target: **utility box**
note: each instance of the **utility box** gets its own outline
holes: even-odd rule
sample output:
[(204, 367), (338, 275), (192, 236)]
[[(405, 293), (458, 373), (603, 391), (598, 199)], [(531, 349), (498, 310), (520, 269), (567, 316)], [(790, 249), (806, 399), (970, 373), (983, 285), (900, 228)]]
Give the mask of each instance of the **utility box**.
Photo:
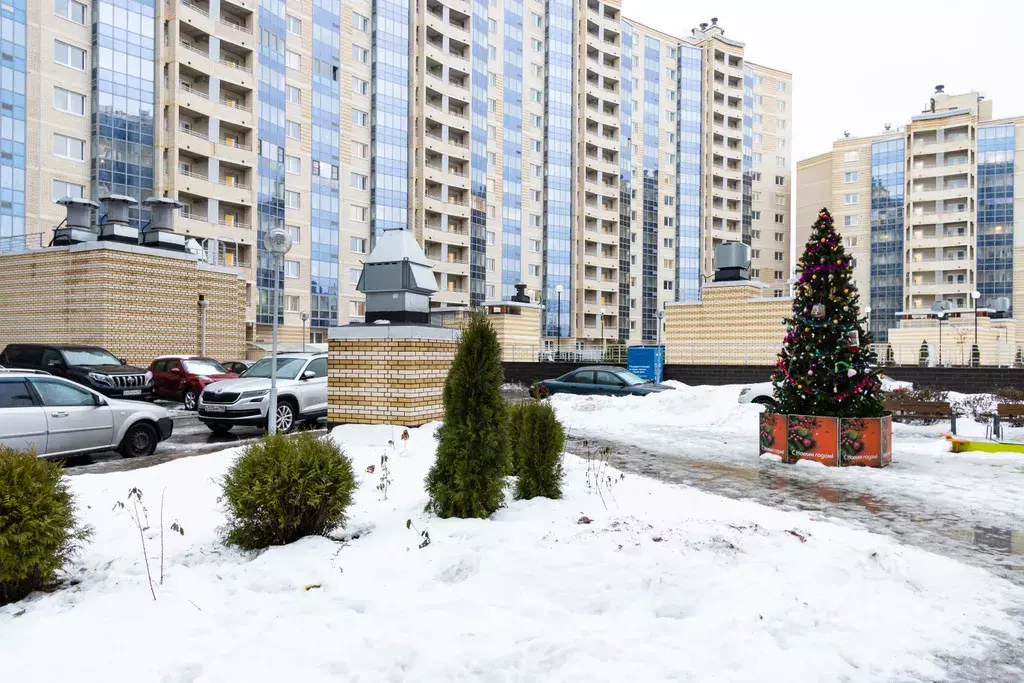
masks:
[(659, 383), (663, 382), (664, 346), (634, 345), (627, 348), (627, 369), (641, 378)]

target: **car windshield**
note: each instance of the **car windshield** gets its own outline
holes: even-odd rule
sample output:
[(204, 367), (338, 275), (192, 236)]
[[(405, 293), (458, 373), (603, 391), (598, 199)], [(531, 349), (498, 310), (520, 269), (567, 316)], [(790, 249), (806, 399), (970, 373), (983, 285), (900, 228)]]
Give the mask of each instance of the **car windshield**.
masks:
[(632, 386), (644, 384), (648, 382), (648, 380), (646, 380), (629, 371), (620, 371), (615, 374), (624, 381), (625, 381), (627, 385)]
[(215, 361), (206, 359), (199, 360), (184, 360), (183, 363), (188, 372), (199, 375), (223, 374), (228, 371), (219, 363)]
[(122, 364), (117, 358), (108, 352), (100, 349), (64, 349), (63, 354), (68, 364), (72, 366), (121, 366)]
[[(306, 358), (283, 357), (278, 357), (276, 373), (278, 378), (285, 379), (295, 379), (306, 361)], [(271, 358), (267, 357), (260, 360), (243, 373), (241, 376), (247, 378), (269, 378), (271, 374)]]

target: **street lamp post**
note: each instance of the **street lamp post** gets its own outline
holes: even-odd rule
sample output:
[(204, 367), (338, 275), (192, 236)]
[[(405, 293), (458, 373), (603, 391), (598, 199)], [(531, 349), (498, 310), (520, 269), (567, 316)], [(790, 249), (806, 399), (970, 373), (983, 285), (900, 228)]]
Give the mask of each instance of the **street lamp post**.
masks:
[(305, 351), (306, 336), (305, 329), (306, 322), (309, 317), (308, 313), (303, 310), (300, 314), (300, 318), (302, 325), (302, 351)]
[(561, 357), (561, 299), (564, 289), (562, 285), (557, 285), (555, 289), (557, 297), (557, 316), (556, 320), (557, 340), (557, 348), (556, 355), (560, 361)]
[(606, 310), (605, 308), (601, 308), (600, 311), (601, 320), (600, 328), (602, 344), (602, 360), (604, 359), (604, 355), (606, 350), (606, 346), (604, 330), (604, 321)]
[(939, 311), (937, 314), (938, 323), (939, 327), (939, 339), (938, 360), (938, 364), (941, 368), (942, 364), (942, 324), (945, 317), (945, 311)]
[(980, 350), (978, 346), (978, 303), (982, 294), (978, 290), (974, 290), (971, 294), (973, 300), (974, 312), (974, 344), (971, 351), (971, 358), (970, 365), (973, 367), (980, 365)]
[(268, 232), (264, 240), (264, 247), (271, 255), (271, 261), (274, 267), (274, 282), (272, 302), (273, 323), (272, 328), (271, 383), (269, 398), (268, 419), (268, 434), (275, 434), (277, 430), (277, 389), (276, 374), (278, 343), (278, 293), (280, 280), (277, 268), (277, 261), (280, 260), (283, 271), (284, 256), (292, 246), (292, 240), (287, 230), (282, 227), (275, 227)]

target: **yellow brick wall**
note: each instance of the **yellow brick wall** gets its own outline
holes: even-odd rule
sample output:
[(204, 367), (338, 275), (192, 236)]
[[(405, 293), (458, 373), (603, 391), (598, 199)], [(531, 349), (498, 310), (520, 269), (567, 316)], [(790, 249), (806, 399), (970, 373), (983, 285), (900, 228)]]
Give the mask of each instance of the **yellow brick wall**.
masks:
[(395, 339), (330, 339), (328, 344), (328, 420), (330, 424), (358, 423), (415, 426), (443, 418), (443, 387), (459, 344), (453, 340)]
[(785, 334), (784, 318), (791, 314), (792, 300), (788, 298), (761, 298), (761, 287), (752, 284), (717, 286), (703, 287), (701, 303), (669, 304), (665, 307), (665, 341), (667, 363), (770, 365), (774, 364)]
[[(502, 360), (508, 362), (530, 358), (535, 359), (542, 345), (540, 332), (541, 322), (541, 308), (525, 307), (516, 307), (518, 313), (498, 312), (488, 311), (487, 316), (497, 336), (502, 349)], [(465, 312), (457, 311), (454, 318), (445, 318), (441, 323), (442, 327), (462, 329), (468, 319), (470, 312), (467, 308)]]
[(234, 273), (200, 269), (193, 260), (163, 256), (157, 253), (107, 246), (96, 249), (58, 247), (39, 251), (0, 256), (0, 270), (4, 275), (0, 298), (0, 348), (14, 342), (97, 344), (134, 364), (147, 366), (156, 355), (176, 353), (200, 354), (201, 347), (201, 315), (198, 303), (200, 293), (207, 299), (207, 356), (226, 360), (245, 356), (244, 282)]

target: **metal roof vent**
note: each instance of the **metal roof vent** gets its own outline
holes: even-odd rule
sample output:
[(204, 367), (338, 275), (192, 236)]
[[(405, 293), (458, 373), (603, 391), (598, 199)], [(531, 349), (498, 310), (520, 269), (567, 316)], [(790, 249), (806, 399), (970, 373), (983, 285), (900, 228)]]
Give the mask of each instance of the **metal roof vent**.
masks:
[(433, 271), (426, 256), (409, 230), (389, 230), (382, 234), (365, 262), (356, 289), (366, 295), (365, 322), (387, 321), (393, 323), (429, 323), (429, 304), (431, 295), (438, 291)]
[(53, 244), (59, 246), (96, 241), (100, 238), (97, 231), (92, 225), (92, 213), (101, 207), (97, 202), (84, 198), (65, 196), (55, 202), (65, 207), (67, 214), (65, 220), (54, 230)]
[(935, 94), (943, 94), (944, 92), (944, 85), (940, 84), (939, 84), (935, 86)]
[(1009, 318), (1011, 314), (1010, 311), (1011, 305), (1009, 297), (997, 297), (987, 300), (986, 307), (992, 309), (991, 318)]
[(720, 243), (715, 249), (714, 255), (715, 267), (714, 282), (720, 282), (749, 280), (749, 269), (751, 258), (751, 251), (749, 246), (741, 242), (730, 241)]
[(936, 313), (948, 311), (953, 308), (953, 302), (949, 300), (937, 300), (932, 302), (930, 307), (931, 311)]
[(701, 31), (705, 31), (707, 29), (708, 25), (706, 22), (703, 22), (699, 24)]
[(138, 244), (139, 232), (137, 228), (130, 225), (129, 220), (130, 208), (139, 204), (133, 197), (125, 195), (107, 195), (99, 199), (107, 212), (100, 226), (100, 239), (106, 241), (113, 241), (134, 244)]
[(530, 297), (525, 292), (526, 288), (526, 284), (520, 283), (515, 285), (516, 294), (511, 297), (511, 301), (521, 303), (530, 303), (531, 301)]
[(169, 197), (150, 197), (141, 202), (151, 210), (151, 219), (145, 228), (140, 242), (145, 246), (183, 251), (185, 250), (185, 236), (173, 233), (173, 212), (184, 205)]
[(712, 26), (717, 26), (718, 18), (716, 17), (712, 17), (710, 21)]

